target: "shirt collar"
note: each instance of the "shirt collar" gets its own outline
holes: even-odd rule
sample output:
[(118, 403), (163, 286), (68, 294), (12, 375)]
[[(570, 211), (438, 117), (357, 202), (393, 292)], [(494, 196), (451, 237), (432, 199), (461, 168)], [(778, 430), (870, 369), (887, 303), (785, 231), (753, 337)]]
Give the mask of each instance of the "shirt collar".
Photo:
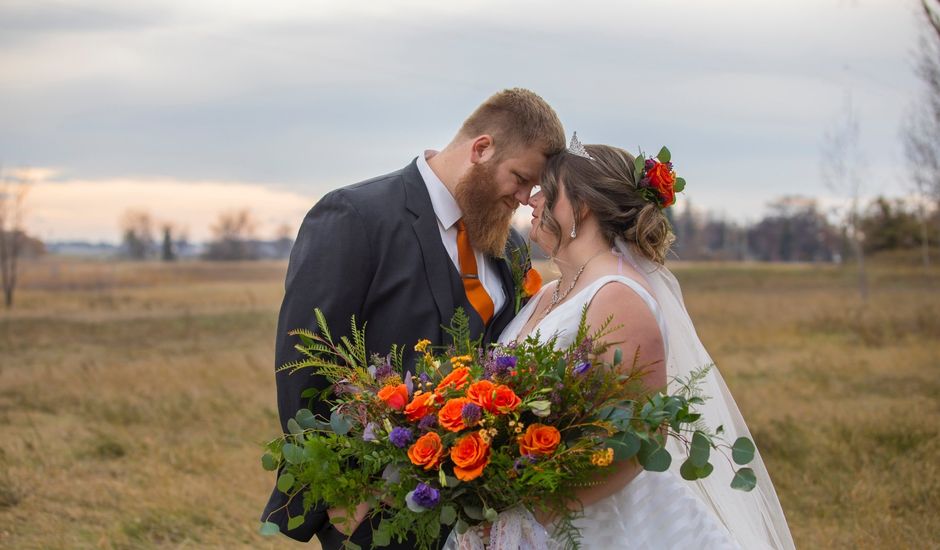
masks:
[(431, 150), (427, 150), (417, 156), (417, 167), (426, 185), (435, 215), (445, 231), (450, 229), (462, 216), (462, 211), (450, 191), (434, 172), (427, 161), (427, 157), (438, 152)]

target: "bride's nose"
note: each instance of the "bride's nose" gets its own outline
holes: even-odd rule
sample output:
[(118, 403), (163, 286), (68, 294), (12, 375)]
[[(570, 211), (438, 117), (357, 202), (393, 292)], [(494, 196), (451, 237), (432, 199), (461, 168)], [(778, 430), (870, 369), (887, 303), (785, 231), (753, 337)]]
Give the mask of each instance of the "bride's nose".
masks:
[(533, 208), (537, 208), (538, 205), (542, 203), (543, 197), (539, 186), (536, 186), (532, 191), (528, 201), (528, 205)]

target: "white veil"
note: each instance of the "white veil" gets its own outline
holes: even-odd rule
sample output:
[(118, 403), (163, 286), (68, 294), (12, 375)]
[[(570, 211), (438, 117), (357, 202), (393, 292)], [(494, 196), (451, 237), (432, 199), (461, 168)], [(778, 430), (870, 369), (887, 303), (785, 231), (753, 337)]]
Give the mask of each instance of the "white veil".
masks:
[[(693, 490), (717, 516), (742, 547), (748, 549), (795, 549), (785, 517), (768, 473), (758, 451), (749, 467), (756, 473), (757, 485), (751, 492), (745, 492), (729, 487), (735, 470), (725, 457), (713, 456), (714, 471), (709, 477), (688, 483)], [(660, 307), (668, 333), (667, 358), (667, 374), (670, 380), (689, 377), (692, 371), (707, 365), (712, 365), (712, 361), (696, 332), (685, 306), (678, 281), (668, 269), (647, 259), (619, 238), (615, 243), (616, 251), (644, 277)], [(742, 436), (751, 438), (748, 428), (733, 398), (717, 368), (713, 366), (699, 386), (706, 403), (696, 408), (712, 431), (720, 425), (724, 427), (724, 437), (729, 443)], [(688, 454), (679, 442), (671, 438), (666, 446), (673, 458), (672, 467), (676, 474)]]

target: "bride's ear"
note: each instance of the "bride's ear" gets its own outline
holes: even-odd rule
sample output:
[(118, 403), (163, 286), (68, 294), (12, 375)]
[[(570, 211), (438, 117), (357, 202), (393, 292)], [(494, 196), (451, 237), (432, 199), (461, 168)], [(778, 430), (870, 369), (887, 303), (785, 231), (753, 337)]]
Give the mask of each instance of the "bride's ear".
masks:
[(491, 135), (487, 134), (484, 134), (477, 137), (471, 142), (470, 161), (473, 164), (484, 162), (492, 158), (495, 153), (494, 143)]

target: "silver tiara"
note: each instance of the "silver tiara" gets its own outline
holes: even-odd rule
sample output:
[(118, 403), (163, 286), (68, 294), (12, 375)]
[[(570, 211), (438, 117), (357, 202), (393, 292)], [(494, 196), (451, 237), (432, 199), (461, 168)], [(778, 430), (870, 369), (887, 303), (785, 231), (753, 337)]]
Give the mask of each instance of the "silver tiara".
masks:
[(589, 159), (590, 160), (594, 160), (586, 150), (583, 145), (579, 140), (576, 132), (574, 132), (570, 141), (567, 151), (568, 152), (577, 156)]

